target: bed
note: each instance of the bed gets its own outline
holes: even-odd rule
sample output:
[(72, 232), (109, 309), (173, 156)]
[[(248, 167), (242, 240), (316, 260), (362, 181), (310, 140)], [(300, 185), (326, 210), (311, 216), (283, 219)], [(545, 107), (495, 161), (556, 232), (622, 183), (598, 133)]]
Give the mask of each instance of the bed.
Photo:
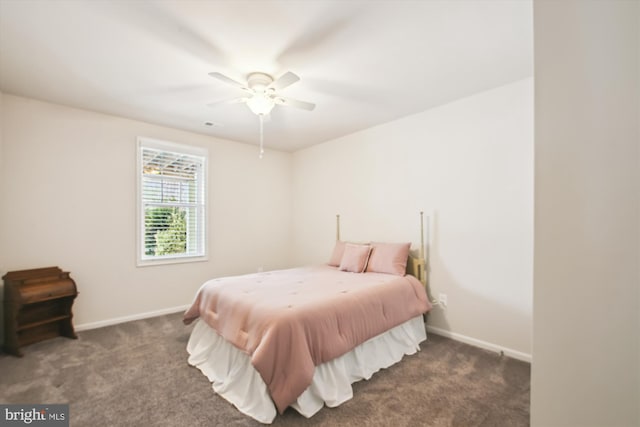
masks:
[(189, 364), (198, 368), (211, 381), (214, 391), (233, 404), (238, 410), (262, 423), (269, 424), (289, 406), (309, 418), (324, 406), (336, 407), (352, 397), (351, 384), (400, 361), (404, 355), (415, 353), (426, 338), (423, 316), (431, 307), (423, 283), (418, 279), (424, 272), (424, 258), (409, 256), (410, 243), (382, 243), (354, 244), (340, 241), (339, 236), (328, 264), (215, 279), (205, 282), (198, 291), (193, 303), (183, 316), (186, 325), (197, 319), (187, 346)]

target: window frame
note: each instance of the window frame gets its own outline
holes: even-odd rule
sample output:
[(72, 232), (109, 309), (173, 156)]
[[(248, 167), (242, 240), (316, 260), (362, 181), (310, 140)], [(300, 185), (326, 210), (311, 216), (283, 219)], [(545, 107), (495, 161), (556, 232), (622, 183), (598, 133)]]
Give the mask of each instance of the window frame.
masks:
[[(154, 139), (146, 137), (138, 137), (136, 147), (136, 263), (137, 267), (207, 261), (209, 252), (208, 241), (208, 214), (209, 210), (208, 201), (208, 152), (205, 148)], [(145, 213), (143, 195), (143, 152), (144, 148), (159, 150), (186, 155), (202, 157), (201, 189), (202, 195), (203, 217), (201, 222), (203, 230), (199, 233), (202, 239), (202, 255), (168, 255), (149, 258), (145, 257), (143, 252), (145, 247)]]

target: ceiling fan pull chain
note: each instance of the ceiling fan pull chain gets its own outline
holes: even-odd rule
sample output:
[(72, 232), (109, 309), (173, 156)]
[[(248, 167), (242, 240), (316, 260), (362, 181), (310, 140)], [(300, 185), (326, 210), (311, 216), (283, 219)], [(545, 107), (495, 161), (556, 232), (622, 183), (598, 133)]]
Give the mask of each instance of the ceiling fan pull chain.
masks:
[(264, 117), (261, 113), (259, 116), (260, 126), (260, 148), (259, 159), (262, 159), (264, 154), (264, 144), (263, 125)]

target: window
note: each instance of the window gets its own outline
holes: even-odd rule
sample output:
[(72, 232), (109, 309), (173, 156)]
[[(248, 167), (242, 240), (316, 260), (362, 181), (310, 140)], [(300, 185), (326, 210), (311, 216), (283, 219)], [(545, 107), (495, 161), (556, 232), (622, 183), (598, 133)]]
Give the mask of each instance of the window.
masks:
[(138, 138), (138, 190), (137, 194), (138, 208), (138, 265), (198, 261), (206, 259), (206, 179), (207, 155), (204, 149), (143, 138)]

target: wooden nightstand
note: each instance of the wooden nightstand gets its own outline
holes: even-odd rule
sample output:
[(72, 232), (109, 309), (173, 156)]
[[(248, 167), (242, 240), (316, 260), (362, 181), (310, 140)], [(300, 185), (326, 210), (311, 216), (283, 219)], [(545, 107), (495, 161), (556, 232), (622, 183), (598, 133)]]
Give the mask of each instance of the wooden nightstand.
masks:
[(58, 267), (44, 268), (9, 272), (3, 277), (4, 283), (4, 319), (5, 323), (4, 348), (5, 352), (21, 357), (20, 347), (33, 343), (58, 336), (77, 338), (72, 323), (72, 304), (78, 293), (74, 281), (69, 276), (69, 272), (64, 272)]

